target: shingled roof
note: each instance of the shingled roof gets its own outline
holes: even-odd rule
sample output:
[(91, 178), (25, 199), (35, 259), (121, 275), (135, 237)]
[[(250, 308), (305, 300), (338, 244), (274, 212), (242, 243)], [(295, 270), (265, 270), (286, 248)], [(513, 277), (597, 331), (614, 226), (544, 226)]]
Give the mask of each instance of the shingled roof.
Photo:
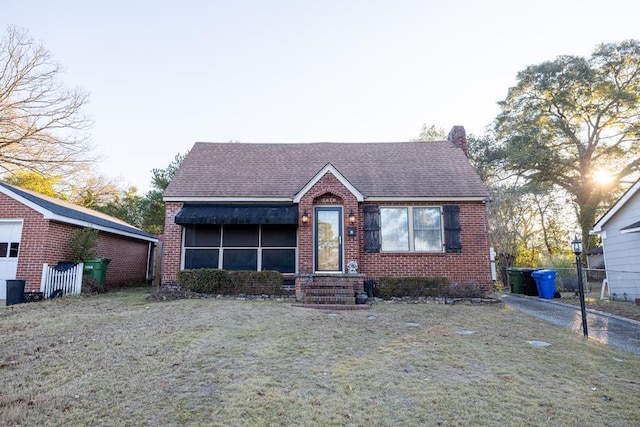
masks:
[(310, 143), (288, 144), (254, 143), (196, 143), (186, 157), (164, 194), (165, 200), (179, 200), (217, 198), (268, 198), (281, 199), (292, 198), (321, 170), (329, 163), (366, 198), (462, 198), (481, 199), (488, 196), (488, 191), (471, 165), (463, 150), (450, 141), (430, 142), (366, 143)]
[(77, 205), (65, 201), (40, 194), (2, 182), (0, 182), (0, 192), (4, 193), (9, 196), (29, 206), (43, 214), (45, 218), (67, 223), (83, 226), (91, 227), (117, 234), (154, 242), (158, 240), (156, 237), (137, 228), (117, 218)]

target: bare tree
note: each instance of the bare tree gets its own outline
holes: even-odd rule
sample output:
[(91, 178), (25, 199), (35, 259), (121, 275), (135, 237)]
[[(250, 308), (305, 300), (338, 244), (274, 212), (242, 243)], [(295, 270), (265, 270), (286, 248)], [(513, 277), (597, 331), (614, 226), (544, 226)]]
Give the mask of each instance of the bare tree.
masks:
[(42, 43), (34, 41), (26, 31), (10, 26), (5, 37), (0, 40), (0, 172), (10, 173), (16, 170), (27, 169), (43, 173), (73, 169), (76, 164), (85, 164), (92, 161), (88, 130), (92, 123), (82, 110), (88, 101), (88, 93), (80, 88), (70, 89), (64, 86), (60, 78), (64, 68), (52, 59), (52, 55)]
[(116, 200), (119, 196), (120, 191), (118, 182), (106, 176), (98, 174), (86, 165), (78, 165), (74, 174), (70, 178), (66, 184), (64, 190), (71, 202), (89, 208), (94, 209), (99, 206), (105, 205)]

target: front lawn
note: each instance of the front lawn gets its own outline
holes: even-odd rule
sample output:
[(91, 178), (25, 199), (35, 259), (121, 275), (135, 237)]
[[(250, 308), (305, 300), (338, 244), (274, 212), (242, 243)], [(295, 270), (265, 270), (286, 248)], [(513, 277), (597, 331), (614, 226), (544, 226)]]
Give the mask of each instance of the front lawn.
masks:
[(0, 376), (0, 425), (147, 425), (322, 426), (333, 425), (376, 426), (405, 425), (639, 425), (640, 358), (592, 341), (584, 342), (582, 336), (498, 305), (460, 305), (377, 303), (370, 310), (334, 311), (293, 307), (290, 301), (199, 299), (157, 302), (147, 300), (148, 290), (131, 290), (90, 297), (74, 297), (0, 308)]

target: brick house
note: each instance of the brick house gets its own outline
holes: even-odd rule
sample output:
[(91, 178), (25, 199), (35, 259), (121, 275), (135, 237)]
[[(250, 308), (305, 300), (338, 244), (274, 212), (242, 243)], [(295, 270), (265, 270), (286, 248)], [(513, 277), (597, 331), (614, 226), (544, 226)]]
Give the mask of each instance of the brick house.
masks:
[(116, 218), (57, 199), (46, 196), (0, 182), (0, 301), (5, 299), (5, 280), (16, 279), (25, 279), (25, 291), (40, 291), (43, 264), (56, 265), (59, 261), (70, 261), (69, 239), (75, 230), (85, 227), (99, 229), (97, 251), (99, 257), (110, 259), (106, 277), (106, 285), (109, 286), (147, 279), (151, 255), (157, 241), (155, 237), (136, 228)]
[(174, 284), (178, 270), (193, 268), (223, 268), (229, 270), (279, 270), (295, 286), (297, 298), (304, 299), (305, 289), (314, 284), (345, 283), (356, 292), (362, 292), (364, 279), (385, 276), (447, 276), (451, 282), (480, 284), (487, 295), (492, 287), (486, 203), (490, 194), (469, 162), (464, 127), (453, 127), (447, 141), (388, 143), (308, 143), (298, 144), (196, 143), (164, 193), (166, 208), (162, 284)]

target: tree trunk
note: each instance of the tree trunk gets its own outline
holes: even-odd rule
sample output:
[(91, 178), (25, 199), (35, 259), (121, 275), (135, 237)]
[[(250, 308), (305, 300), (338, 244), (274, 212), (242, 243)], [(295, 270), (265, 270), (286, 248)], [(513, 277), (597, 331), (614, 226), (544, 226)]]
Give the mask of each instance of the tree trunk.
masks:
[(576, 199), (578, 206), (578, 221), (581, 231), (581, 238), (583, 245), (583, 252), (586, 252), (594, 248), (596, 244), (596, 240), (595, 236), (591, 236), (589, 232), (593, 227), (596, 221), (596, 215), (598, 207), (602, 200), (601, 195), (597, 194), (597, 190), (590, 190), (583, 191), (588, 194), (586, 197), (578, 195)]

